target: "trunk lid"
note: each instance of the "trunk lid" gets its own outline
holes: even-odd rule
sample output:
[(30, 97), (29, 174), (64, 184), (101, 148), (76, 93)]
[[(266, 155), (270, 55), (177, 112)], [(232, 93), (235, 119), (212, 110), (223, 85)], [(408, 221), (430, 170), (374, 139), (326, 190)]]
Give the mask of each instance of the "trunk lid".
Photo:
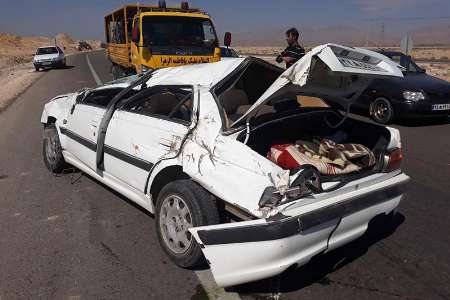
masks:
[(310, 94), (338, 104), (346, 108), (364, 91), (373, 79), (385, 77), (403, 77), (402, 71), (398, 69), (397, 64), (384, 55), (368, 50), (360, 48), (355, 48), (334, 44), (328, 44), (316, 47), (309, 52), (301, 59), (283, 73), (278, 78), (261, 96), (248, 110), (245, 114), (232, 124), (233, 128), (236, 124), (240, 124), (256, 115), (260, 107), (268, 102), (288, 93)]

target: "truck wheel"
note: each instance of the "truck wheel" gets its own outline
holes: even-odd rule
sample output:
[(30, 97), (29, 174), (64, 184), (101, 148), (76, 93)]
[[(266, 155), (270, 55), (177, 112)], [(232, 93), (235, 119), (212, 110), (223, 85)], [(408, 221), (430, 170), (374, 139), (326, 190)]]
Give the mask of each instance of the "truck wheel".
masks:
[(388, 99), (382, 97), (378, 97), (380, 98), (377, 98), (371, 103), (370, 108), (370, 114), (373, 119), (378, 123), (383, 124), (389, 124), (393, 121), (394, 117), (394, 110), (392, 106), (392, 105)]
[(188, 230), (191, 227), (210, 225), (219, 223), (219, 216), (214, 197), (197, 184), (190, 180), (177, 180), (166, 185), (159, 194), (156, 205), (156, 227), (159, 240), (161, 246), (168, 256), (173, 261), (179, 266), (185, 268), (191, 268), (200, 265), (204, 260), (203, 254), (198, 244)]
[(44, 162), (48, 170), (54, 173), (58, 173), (62, 172), (66, 164), (62, 153), (62, 149), (59, 138), (58, 133), (53, 123), (44, 129), (43, 140), (43, 156)]

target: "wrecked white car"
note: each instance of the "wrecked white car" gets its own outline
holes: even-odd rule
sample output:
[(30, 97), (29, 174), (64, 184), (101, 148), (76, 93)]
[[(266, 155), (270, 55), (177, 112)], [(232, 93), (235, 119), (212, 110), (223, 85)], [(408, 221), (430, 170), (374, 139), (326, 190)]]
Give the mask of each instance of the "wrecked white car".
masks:
[[(356, 120), (331, 107), (306, 107), (299, 103), (302, 97), (317, 97), (327, 103), (347, 109), (373, 79), (385, 76), (403, 76), (395, 63), (381, 55), (367, 50), (327, 44), (315, 48), (289, 69), (285, 71), (256, 58), (234, 58), (215, 63), (163, 69), (71, 94), (56, 97), (45, 105), (41, 121), (44, 126), (43, 156), (49, 171), (60, 172), (69, 163), (135, 202), (155, 215), (157, 231), (163, 250), (180, 267), (194, 267), (206, 259), (219, 286), (230, 286), (273, 276), (292, 266), (302, 266), (314, 256), (339, 247), (361, 236), (374, 216), (394, 212), (401, 200), (405, 183), (410, 179), (399, 169), (402, 157), (399, 130)], [(343, 160), (327, 157), (327, 167), (321, 170), (314, 164), (304, 163), (291, 153), (298, 166), (284, 167), (278, 152), (272, 152), (274, 145), (294, 145), (294, 152), (299, 150), (298, 141), (310, 142), (323, 139), (341, 145), (350, 144), (370, 154), (371, 162), (344, 172), (327, 172), (329, 166), (336, 168)], [(318, 157), (320, 166), (322, 156), (308, 153), (309, 159)]]

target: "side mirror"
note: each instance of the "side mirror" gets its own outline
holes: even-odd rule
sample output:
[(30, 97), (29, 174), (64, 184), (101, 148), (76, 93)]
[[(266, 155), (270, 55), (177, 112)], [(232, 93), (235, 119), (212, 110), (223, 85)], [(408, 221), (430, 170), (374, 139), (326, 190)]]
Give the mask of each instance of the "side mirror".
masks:
[(231, 45), (231, 34), (230, 32), (226, 32), (224, 36), (224, 44), (227, 48), (228, 47)]
[(136, 25), (135, 25), (132, 30), (132, 42), (133, 42), (137, 44), (139, 43), (140, 36), (139, 31), (139, 27)]

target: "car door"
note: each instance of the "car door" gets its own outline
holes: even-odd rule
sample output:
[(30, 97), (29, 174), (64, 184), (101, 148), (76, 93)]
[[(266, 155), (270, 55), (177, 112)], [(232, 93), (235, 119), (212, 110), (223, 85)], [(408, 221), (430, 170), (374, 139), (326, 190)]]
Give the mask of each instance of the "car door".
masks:
[(96, 161), (97, 139), (99, 125), (106, 110), (107, 105), (114, 95), (118, 93), (120, 89), (107, 89), (95, 90), (86, 92), (85, 96), (79, 96), (67, 119), (67, 123), (62, 132), (69, 138), (67, 144), (67, 150), (84, 164), (93, 170), (97, 170)]
[(114, 113), (107, 131), (104, 150), (104, 164), (105, 172), (139, 191), (144, 192), (149, 173), (154, 164), (163, 159), (174, 157), (180, 148), (183, 139), (188, 132), (193, 120), (192, 116), (193, 106), (195, 102), (193, 88), (189, 86), (158, 86), (149, 88), (129, 99), (128, 103)]

